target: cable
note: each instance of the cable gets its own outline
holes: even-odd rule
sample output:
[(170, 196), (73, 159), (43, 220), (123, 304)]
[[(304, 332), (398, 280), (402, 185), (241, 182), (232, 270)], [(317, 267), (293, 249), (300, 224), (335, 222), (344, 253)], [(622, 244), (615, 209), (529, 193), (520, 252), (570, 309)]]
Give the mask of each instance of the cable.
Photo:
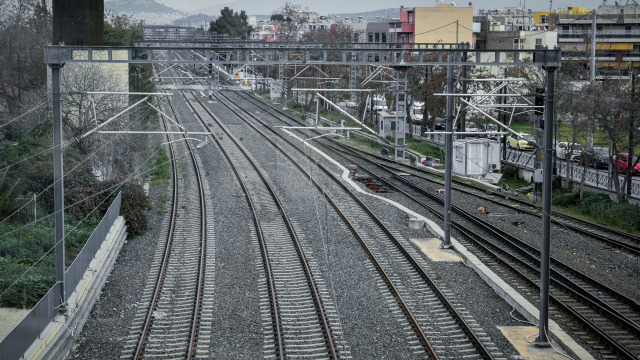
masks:
[(420, 35), (432, 32), (443, 28), (456, 23), (456, 21), (454, 21), (452, 22), (444, 25), (437, 28), (432, 29), (427, 31), (415, 34), (414, 33), (414, 37), (418, 35)]
[(513, 314), (514, 313), (516, 309), (513, 307), (512, 306), (512, 311), (509, 313), (512, 318), (517, 321), (520, 322), (532, 325), (533, 326), (535, 326), (536, 325), (526, 320), (521, 320), (516, 318)]
[[(135, 175), (141, 175), (150, 172), (156, 168), (169, 162), (168, 160), (166, 163), (160, 164), (149, 169), (143, 172), (138, 173), (137, 171), (131, 174), (121, 182), (117, 183), (112, 186), (92, 195), (78, 201), (70, 205), (66, 206), (63, 210), (66, 210), (74, 206), (76, 206), (97, 196), (112, 189), (120, 186), (126, 182)], [(38, 220), (31, 222), (4, 234), (0, 235), (0, 239), (1, 239), (7, 236), (25, 228), (26, 227), (43, 220), (51, 217), (55, 215), (55, 212), (40, 218)], [(143, 164), (147, 162), (157, 151), (147, 158)], [(175, 160), (181, 159), (180, 157), (176, 157)], [(183, 155), (187, 154), (185, 152)]]
[[(549, 343), (553, 350), (560, 355), (567, 358), (571, 360), (575, 360), (573, 358), (568, 355), (564, 354), (561, 352), (554, 346), (552, 341), (549, 341)], [(547, 330), (544, 326), (543, 328), (544, 332), (548, 340), (550, 338), (547, 333)]]
[(0, 129), (8, 125), (26, 115), (34, 111), (41, 106), (50, 102), (50, 100), (48, 100), (34, 107), (26, 112), (11, 120), (4, 124), (0, 125)]
[[(99, 151), (116, 141), (122, 135), (118, 135), (110, 141), (106, 142), (96, 150), (80, 162), (73, 168), (65, 173), (63, 177), (66, 177), (87, 161), (93, 157), (98, 154)], [(29, 201), (12, 213), (5, 218), (0, 221), (0, 225), (18, 213), (32, 202), (34, 200), (29, 200)], [(8, 166), (0, 170), (2, 171), (13, 165), (17, 164), (30, 159), (43, 153), (51, 150), (55, 148), (53, 146), (47, 150), (45, 150), (28, 158)], [(46, 188), (36, 195), (36, 198), (41, 196), (45, 192), (55, 185), (55, 181), (54, 183), (47, 186)], [(128, 122), (130, 123), (134, 120), (132, 119)], [(150, 111), (148, 108), (146, 111)], [(0, 235), (0, 239), (2, 238)]]
[[(65, 209), (69, 208), (105, 192), (113, 189), (113, 191), (104, 199), (84, 218), (73, 228), (66, 232), (65, 237), (70, 234), (94, 212), (118, 190), (122, 185), (130, 180), (134, 175), (139, 174), (143, 174), (147, 172), (152, 171), (155, 167), (141, 173), (137, 171), (160, 149), (160, 147), (142, 163), (135, 171), (122, 181), (89, 197), (79, 201), (65, 208)], [(13, 283), (0, 293), (0, 298), (9, 290), (32, 269), (43, 260), (46, 256), (50, 254), (63, 239), (62, 239), (57, 242), (35, 262), (18, 277), (14, 281)], [(37, 220), (29, 224), (20, 227), (4, 234), (0, 238), (4, 238), (6, 236), (22, 229), (39, 221), (41, 221), (55, 215), (55, 213), (53, 213)], [(184, 155), (189, 151), (185, 151)]]

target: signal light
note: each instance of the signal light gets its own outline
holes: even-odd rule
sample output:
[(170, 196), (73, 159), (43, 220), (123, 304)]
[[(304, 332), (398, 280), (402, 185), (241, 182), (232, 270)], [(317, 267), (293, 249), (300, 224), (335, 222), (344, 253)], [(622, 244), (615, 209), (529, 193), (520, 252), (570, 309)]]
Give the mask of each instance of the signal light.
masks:
[(534, 113), (537, 115), (542, 116), (543, 114), (543, 108), (539, 108), (539, 106), (544, 106), (545, 94), (545, 89), (543, 88), (536, 88), (535, 91), (534, 106), (536, 106), (534, 109)]

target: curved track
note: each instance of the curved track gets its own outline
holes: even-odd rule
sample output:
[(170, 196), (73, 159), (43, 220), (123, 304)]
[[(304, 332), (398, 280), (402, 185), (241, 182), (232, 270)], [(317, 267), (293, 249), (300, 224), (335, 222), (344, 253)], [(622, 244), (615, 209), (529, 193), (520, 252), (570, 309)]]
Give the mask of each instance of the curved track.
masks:
[[(131, 325), (129, 340), (123, 350), (123, 356), (136, 358), (160, 358), (167, 357), (191, 359), (195, 357), (199, 322), (202, 312), (203, 294), (205, 286), (205, 271), (207, 260), (207, 216), (206, 195), (197, 159), (190, 144), (179, 142), (180, 138), (169, 137), (169, 149), (173, 173), (171, 208), (166, 219), (169, 223), (163, 246), (159, 246), (150, 273), (150, 281), (155, 285), (146, 287), (141, 303), (146, 305), (138, 311)], [(178, 172), (179, 165), (175, 161), (183, 156), (176, 151), (177, 142), (182, 146), (182, 151), (186, 151), (191, 165), (188, 171)], [(187, 186), (193, 179), (197, 183), (195, 187)], [(165, 130), (170, 131), (170, 125), (165, 121)], [(185, 193), (181, 194), (179, 189), (185, 189)]]

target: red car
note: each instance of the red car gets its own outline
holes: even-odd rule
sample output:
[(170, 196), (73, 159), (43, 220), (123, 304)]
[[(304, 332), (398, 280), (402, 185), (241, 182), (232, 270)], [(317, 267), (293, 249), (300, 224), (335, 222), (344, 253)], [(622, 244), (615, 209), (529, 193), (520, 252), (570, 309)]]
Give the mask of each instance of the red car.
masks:
[(638, 163), (638, 155), (634, 155), (631, 161), (631, 164), (629, 164), (629, 158), (628, 153), (621, 153), (613, 158), (613, 164), (618, 167), (618, 170), (622, 172), (626, 172), (631, 165), (636, 164), (632, 170), (632, 175), (637, 175), (640, 170), (640, 163)]

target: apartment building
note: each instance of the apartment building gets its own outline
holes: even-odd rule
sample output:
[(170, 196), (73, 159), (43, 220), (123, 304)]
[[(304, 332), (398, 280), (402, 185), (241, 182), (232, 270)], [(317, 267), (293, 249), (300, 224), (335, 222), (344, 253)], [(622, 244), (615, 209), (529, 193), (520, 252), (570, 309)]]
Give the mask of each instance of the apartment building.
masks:
[(400, 12), (400, 17), (398, 21), (393, 21), (389, 23), (389, 31), (390, 41), (396, 43), (471, 43), (473, 39), (473, 11), (472, 2), (466, 7), (457, 7), (452, 4), (438, 4), (434, 7), (419, 7), (409, 8), (401, 7)]

